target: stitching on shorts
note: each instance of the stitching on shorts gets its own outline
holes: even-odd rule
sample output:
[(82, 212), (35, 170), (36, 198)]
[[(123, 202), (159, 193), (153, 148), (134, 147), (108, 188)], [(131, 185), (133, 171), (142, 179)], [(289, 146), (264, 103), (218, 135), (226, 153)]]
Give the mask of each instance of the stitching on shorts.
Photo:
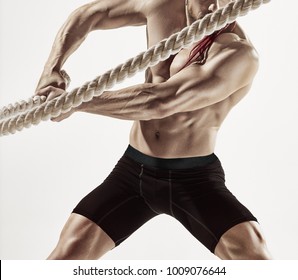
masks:
[(158, 215), (162, 214), (153, 209), (151, 205), (149, 203), (145, 198), (144, 196), (143, 198), (145, 203), (150, 209), (152, 211)]
[(211, 234), (211, 235), (216, 241), (217, 242), (220, 240), (213, 234), (211, 230), (207, 227), (191, 214), (183, 208), (176, 204), (177, 203), (172, 202), (172, 204), (173, 204), (178, 208), (184, 212), (192, 218), (199, 224), (207, 231)]
[(173, 205), (172, 198), (172, 172), (173, 171), (169, 170), (169, 207), (171, 215), (175, 218), (175, 216), (173, 212), (173, 210), (172, 203)]
[(144, 170), (144, 164), (141, 164), (141, 171), (139, 175), (139, 186), (140, 198), (141, 196), (147, 206), (155, 213), (159, 215), (160, 213), (154, 210), (146, 199), (143, 193), (143, 187), (142, 189), (143, 185), (142, 177)]
[(144, 166), (142, 163), (141, 167), (141, 171), (139, 175), (139, 188), (140, 196), (142, 196), (143, 198), (142, 183), (142, 177), (144, 169), (143, 166)]
[(123, 201), (109, 211), (97, 222), (99, 224), (100, 223), (109, 215), (121, 206), (123, 205), (130, 200), (138, 197), (138, 195), (134, 195), (136, 196), (133, 196)]

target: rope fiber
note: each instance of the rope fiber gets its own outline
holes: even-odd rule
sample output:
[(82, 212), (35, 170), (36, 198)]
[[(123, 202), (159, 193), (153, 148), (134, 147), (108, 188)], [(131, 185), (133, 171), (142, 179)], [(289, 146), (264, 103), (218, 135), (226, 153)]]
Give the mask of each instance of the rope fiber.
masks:
[[(153, 66), (179, 52), (182, 48), (186, 48), (205, 37), (222, 28), (227, 24), (235, 21), (238, 17), (246, 15), (249, 11), (257, 9), (263, 4), (270, 2), (270, 0), (237, 0), (212, 13), (208, 14), (203, 18), (194, 22), (193, 24), (172, 35), (168, 38), (163, 40), (154, 46), (134, 57), (101, 75), (77, 88), (69, 92), (65, 92), (61, 95), (53, 100), (47, 101), (45, 96), (36, 96), (25, 101), (16, 102), (14, 105), (10, 104), (0, 109), (0, 136), (12, 134), (25, 128), (29, 128), (32, 124), (36, 125), (53, 117), (57, 117), (62, 114), (67, 112), (85, 102), (91, 101), (95, 97), (100, 95), (104, 90), (112, 88), (115, 84), (121, 82), (125, 79), (133, 76), (138, 72)], [(66, 79), (70, 79), (65, 72), (62, 72)]]

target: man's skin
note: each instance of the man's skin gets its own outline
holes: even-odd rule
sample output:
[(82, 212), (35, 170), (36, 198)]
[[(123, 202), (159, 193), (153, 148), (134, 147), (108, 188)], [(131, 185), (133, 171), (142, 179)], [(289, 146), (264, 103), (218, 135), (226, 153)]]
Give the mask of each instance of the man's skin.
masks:
[[(258, 67), (257, 53), (237, 24), (233, 32), (229, 30), (217, 37), (209, 51), (206, 63), (202, 65), (195, 63), (181, 70), (187, 60), (192, 47), (184, 49), (174, 56), (147, 71), (146, 83), (115, 91), (108, 91), (66, 114), (53, 120), (60, 121), (79, 111), (108, 116), (128, 120), (135, 120), (130, 135), (130, 145), (145, 154), (156, 157), (165, 158), (191, 157), (208, 155), (214, 152), (217, 133), (222, 123), (229, 112), (248, 92)], [(60, 71), (65, 61), (80, 45), (88, 33), (94, 30), (115, 28), (134, 25), (147, 25), (148, 48), (178, 31), (195, 20), (218, 8), (218, 2), (214, 0), (190, 0), (186, 7), (184, 0), (103, 0), (93, 2), (82, 7), (73, 12), (59, 32), (57, 36), (36, 91), (37, 95), (47, 95), (49, 100), (64, 92), (66, 84)], [(97, 259), (115, 246), (111, 238), (95, 224), (86, 218), (72, 213), (62, 232), (57, 246), (48, 259)], [(259, 226), (257, 222), (245, 222), (237, 225), (227, 231), (221, 238), (215, 250), (215, 255), (222, 259), (271, 259)]]

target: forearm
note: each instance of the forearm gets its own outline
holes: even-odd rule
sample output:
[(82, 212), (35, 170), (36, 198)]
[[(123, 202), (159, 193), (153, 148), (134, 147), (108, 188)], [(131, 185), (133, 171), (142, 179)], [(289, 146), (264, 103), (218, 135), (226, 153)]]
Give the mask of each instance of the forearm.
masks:
[(159, 111), (158, 111), (160, 99), (156, 97), (159, 95), (156, 92), (156, 85), (148, 83), (138, 85), (119, 90), (113, 91), (107, 91), (103, 92), (100, 96), (94, 98), (90, 101), (82, 104), (76, 108), (75, 112), (83, 112), (101, 115), (108, 116), (115, 118), (123, 119), (128, 120), (147, 120), (154, 119), (159, 117)]
[(99, 10), (92, 13), (92, 11), (88, 5), (85, 5), (76, 10), (71, 14), (63, 25), (58, 32), (54, 41), (53, 46), (48, 59), (45, 65), (45, 72), (60, 71), (63, 65), (70, 55), (80, 46), (87, 36), (94, 28), (97, 22), (104, 16), (104, 12)]

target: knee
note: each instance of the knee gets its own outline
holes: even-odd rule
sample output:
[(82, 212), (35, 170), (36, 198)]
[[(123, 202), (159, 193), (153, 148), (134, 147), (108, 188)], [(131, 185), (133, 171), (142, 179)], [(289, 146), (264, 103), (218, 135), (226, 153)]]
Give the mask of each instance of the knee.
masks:
[(84, 217), (76, 214), (72, 214), (63, 229), (60, 236), (58, 243), (56, 247), (47, 259), (74, 260), (78, 259), (83, 260), (93, 260), (98, 259), (111, 249), (115, 247), (114, 241), (96, 224)]
[(254, 260), (268, 260), (272, 259), (272, 258), (268, 250), (267, 245), (264, 239), (260, 239), (262, 240), (253, 240), (253, 241), (236, 244), (235, 248), (230, 251), (230, 255), (232, 256), (232, 259)]
[(82, 259), (83, 253), (82, 255), (81, 241), (77, 238), (74, 237), (70, 238), (60, 238), (58, 243), (56, 247), (47, 259), (50, 260), (69, 260)]
[(271, 254), (269, 253), (265, 239), (259, 228), (259, 226), (251, 223), (245, 223), (240, 225), (236, 226), (223, 235), (218, 244), (215, 250), (215, 254), (222, 259), (232, 259), (255, 260), (267, 260), (272, 259)]

